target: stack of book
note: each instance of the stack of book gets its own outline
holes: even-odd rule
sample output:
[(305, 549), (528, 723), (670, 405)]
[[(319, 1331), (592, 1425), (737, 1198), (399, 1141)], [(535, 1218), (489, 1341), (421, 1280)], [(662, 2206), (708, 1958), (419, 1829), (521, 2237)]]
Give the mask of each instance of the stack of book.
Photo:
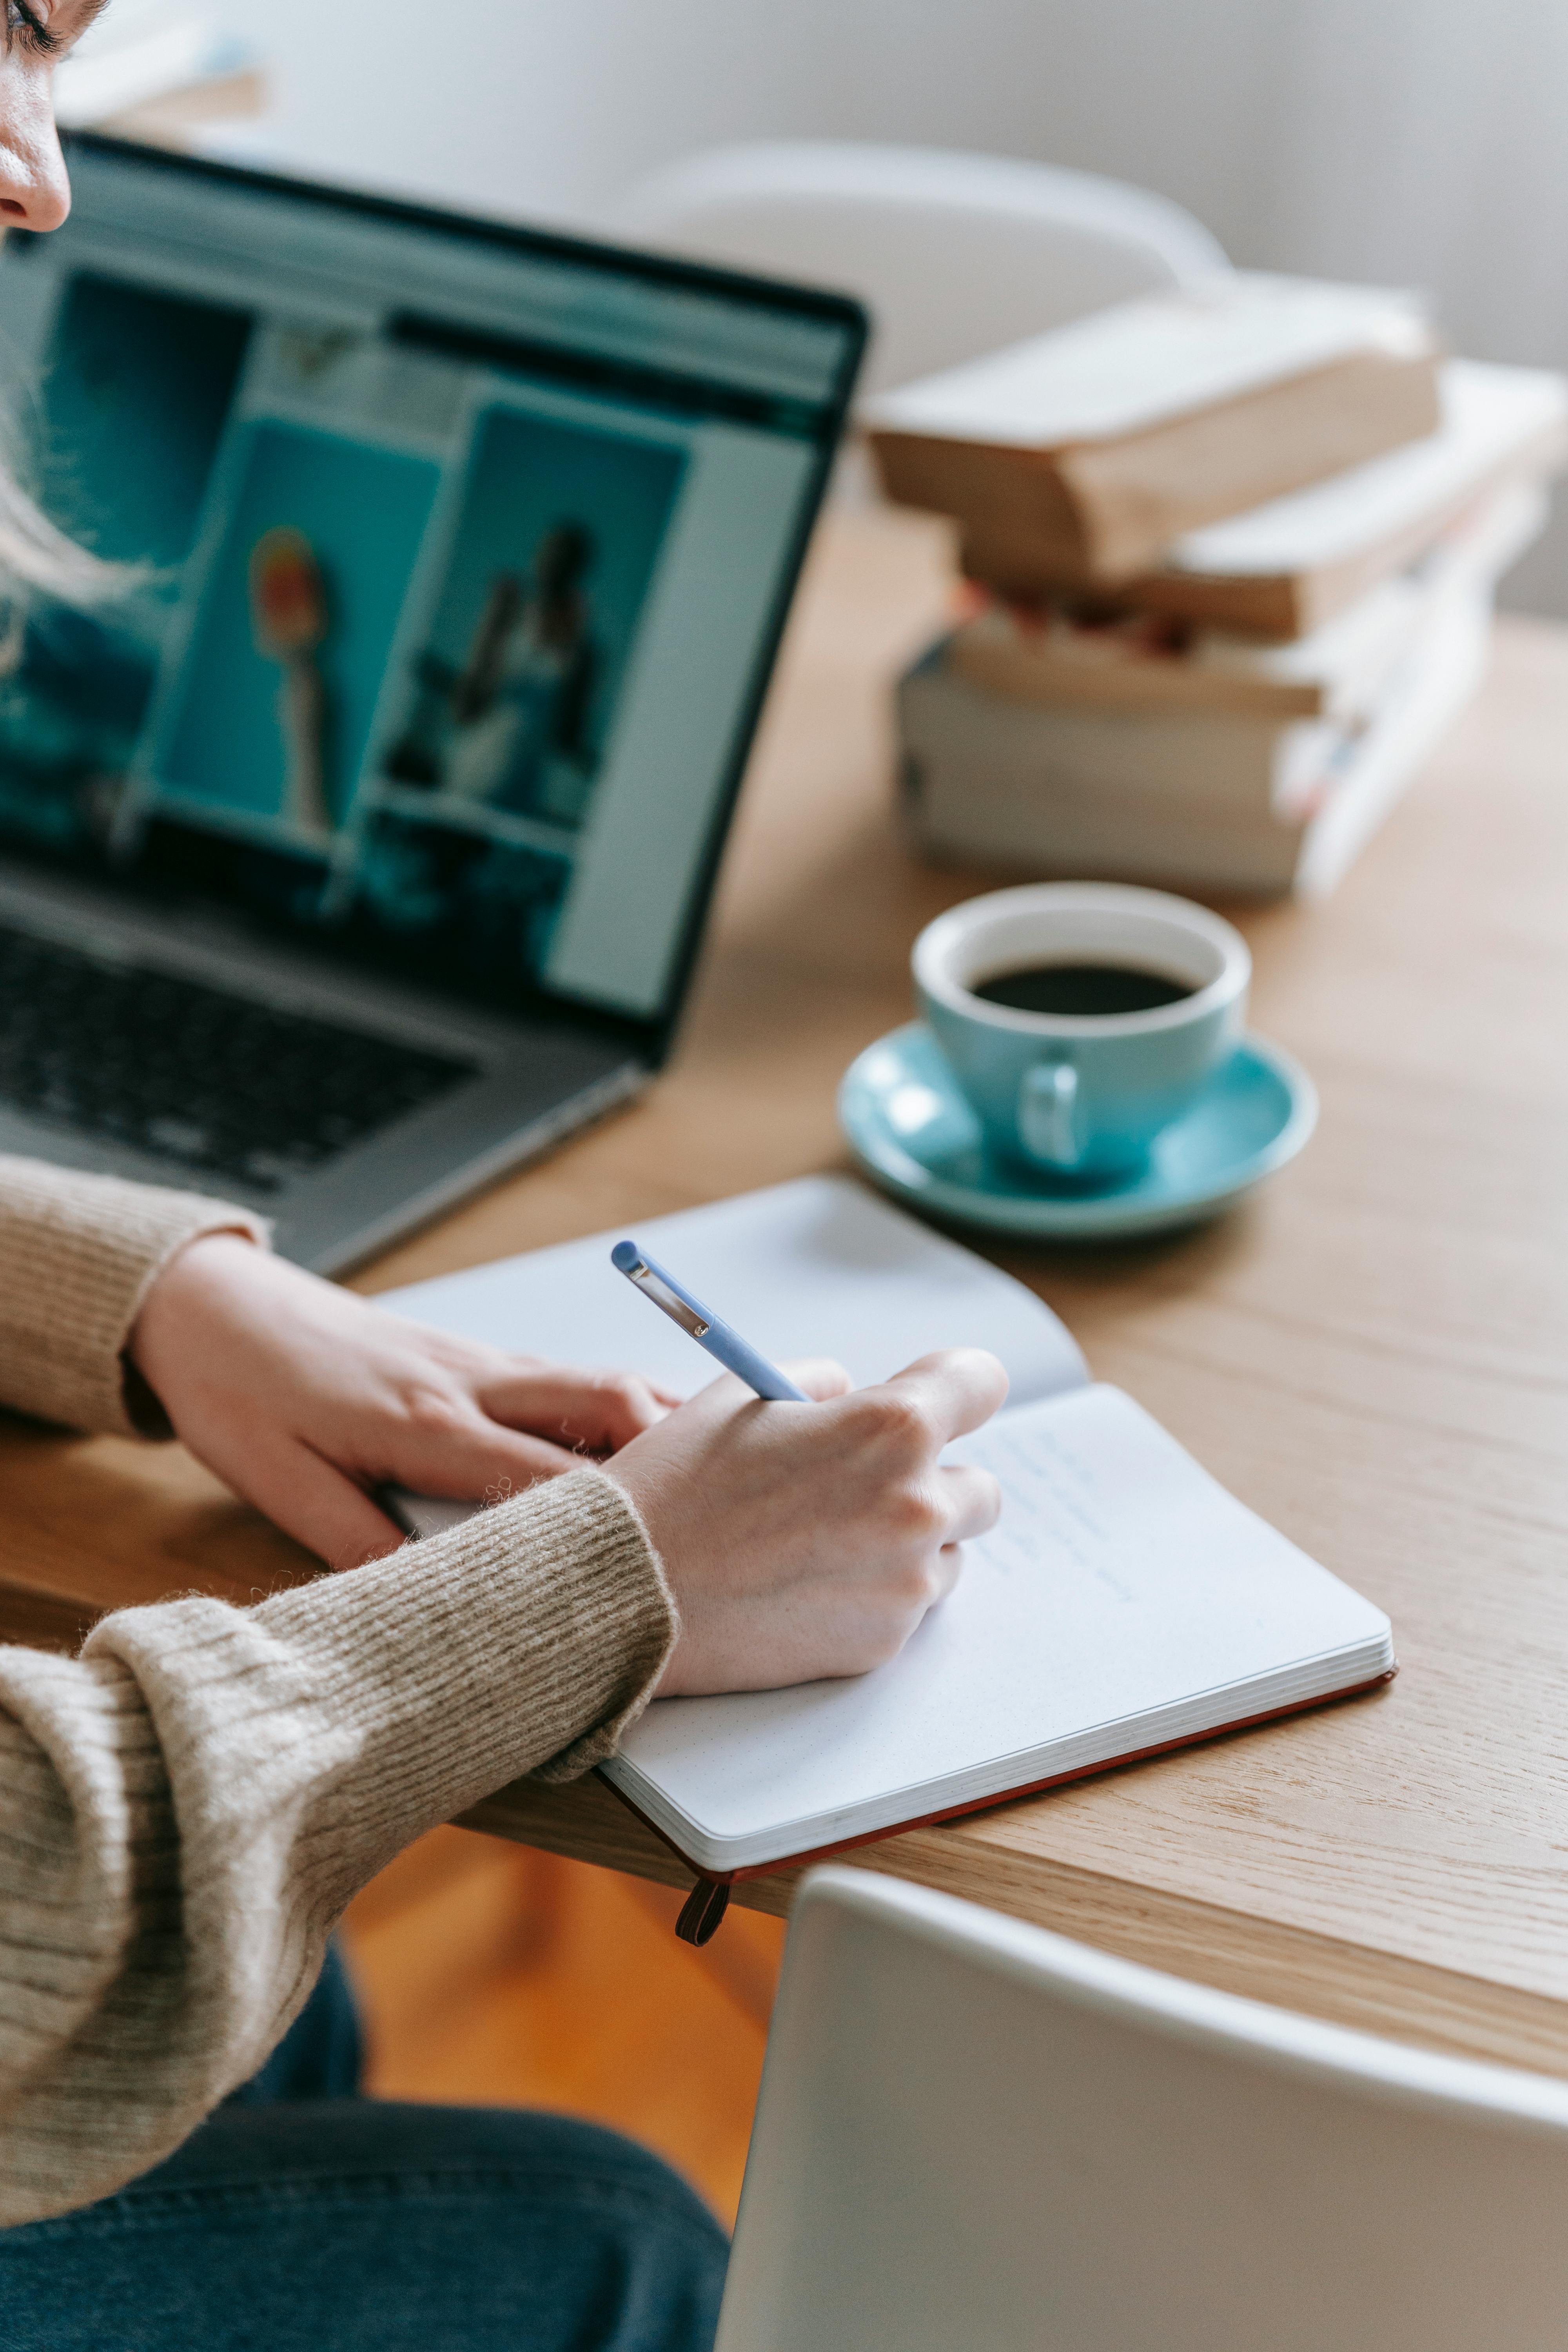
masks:
[(1444, 359), (1415, 306), (1396, 295), (1237, 274), (1206, 291), (1131, 303), (989, 359), (880, 397), (866, 419), (888, 494), (956, 517), (972, 610), (900, 683), (899, 713), (908, 817), (930, 855), (1037, 873), (1089, 873), (1259, 895), (1331, 887), (1475, 688), (1484, 670), (1494, 584), (1544, 522), (1547, 479), (1568, 450), (1568, 384), (1554, 374)]

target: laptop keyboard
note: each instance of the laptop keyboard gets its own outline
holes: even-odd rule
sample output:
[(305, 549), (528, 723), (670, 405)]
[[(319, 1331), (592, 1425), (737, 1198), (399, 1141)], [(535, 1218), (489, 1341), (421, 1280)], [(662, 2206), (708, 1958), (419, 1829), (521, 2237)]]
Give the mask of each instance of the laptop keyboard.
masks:
[(237, 1180), (253, 1192), (274, 1192), (475, 1075), (476, 1065), (287, 1012), (147, 966), (111, 964), (19, 931), (0, 928), (0, 1101), (31, 1115), (129, 1146), (174, 1164), (188, 1175)]

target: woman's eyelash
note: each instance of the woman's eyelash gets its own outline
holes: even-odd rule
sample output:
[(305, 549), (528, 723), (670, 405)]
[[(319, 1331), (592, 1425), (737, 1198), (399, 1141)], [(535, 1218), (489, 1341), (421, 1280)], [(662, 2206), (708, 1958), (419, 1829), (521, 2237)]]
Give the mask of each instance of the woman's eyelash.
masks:
[(59, 38), (26, 4), (26, 0), (7, 0), (6, 16), (7, 37), (19, 33), (25, 43), (37, 54), (47, 57), (55, 54), (61, 46)]

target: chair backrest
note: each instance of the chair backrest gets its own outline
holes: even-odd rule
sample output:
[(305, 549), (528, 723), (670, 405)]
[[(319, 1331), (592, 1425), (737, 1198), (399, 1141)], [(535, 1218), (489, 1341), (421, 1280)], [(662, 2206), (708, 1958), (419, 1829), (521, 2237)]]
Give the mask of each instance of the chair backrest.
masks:
[(1129, 185), (1079, 173), (993, 157), (842, 142), (749, 144), (703, 152), (652, 175), (631, 188), (614, 209), (617, 233), (731, 265), (830, 285), (859, 295), (871, 308), (877, 331), (862, 389), (879, 390), (1008, 344), (1136, 295), (1192, 282), (1228, 267), (1221, 247), (1197, 222), (1173, 204)]
[(927, 1891), (855, 1871), (826, 1870), (805, 1881), (791, 1929), (718, 2340), (718, 2352), (1538, 2352), (1568, 2340), (1568, 2084), (1426, 2053), (1187, 1984)]

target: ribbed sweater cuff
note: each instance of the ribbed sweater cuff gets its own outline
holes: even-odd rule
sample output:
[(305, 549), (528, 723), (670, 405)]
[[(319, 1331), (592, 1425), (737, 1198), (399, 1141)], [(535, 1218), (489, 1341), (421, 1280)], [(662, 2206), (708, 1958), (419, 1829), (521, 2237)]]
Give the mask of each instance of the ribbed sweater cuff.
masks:
[(182, 1247), (205, 1232), (237, 1231), (265, 1244), (266, 1223), (243, 1208), (181, 1192), (161, 1190), (0, 1154), (0, 1402), (28, 1413), (95, 1432), (167, 1436), (168, 1423), (144, 1385), (128, 1377), (122, 1352), (141, 1305), (159, 1272)]
[(408, 1546), (387, 1560), (317, 1581), (241, 1612), (200, 1601), (163, 1604), (105, 1619), (89, 1639), (86, 1654), (115, 1654), (139, 1684), (178, 1789), (181, 1759), (204, 1758), (203, 1821), (182, 1821), (189, 1899), (200, 1906), (191, 1857), (243, 1851), (258, 1802), (278, 1827), (291, 1817), (310, 1855), (299, 1865), (318, 1882), (311, 1908), (324, 1916), (414, 1836), (542, 1764), (567, 1777), (599, 1760), (647, 1702), (673, 1645), (678, 1620), (657, 1553), (629, 1497), (596, 1469), (546, 1481), (440, 1537)]
[[(585, 1468), (537, 1485), (439, 1537), (409, 1545), (379, 1570), (353, 1571), (260, 1605), (258, 1622), (304, 1642), (342, 1676), (334, 1703), (350, 1716), (398, 1726), (385, 1760), (397, 1783), (412, 1792), (416, 1735), (437, 1820), (527, 1772), (559, 1780), (578, 1777), (610, 1754), (645, 1707), (673, 1649), (679, 1622), (658, 1554), (629, 1495), (595, 1468)], [(297, 1632), (310, 1600), (316, 1603), (308, 1634)]]

